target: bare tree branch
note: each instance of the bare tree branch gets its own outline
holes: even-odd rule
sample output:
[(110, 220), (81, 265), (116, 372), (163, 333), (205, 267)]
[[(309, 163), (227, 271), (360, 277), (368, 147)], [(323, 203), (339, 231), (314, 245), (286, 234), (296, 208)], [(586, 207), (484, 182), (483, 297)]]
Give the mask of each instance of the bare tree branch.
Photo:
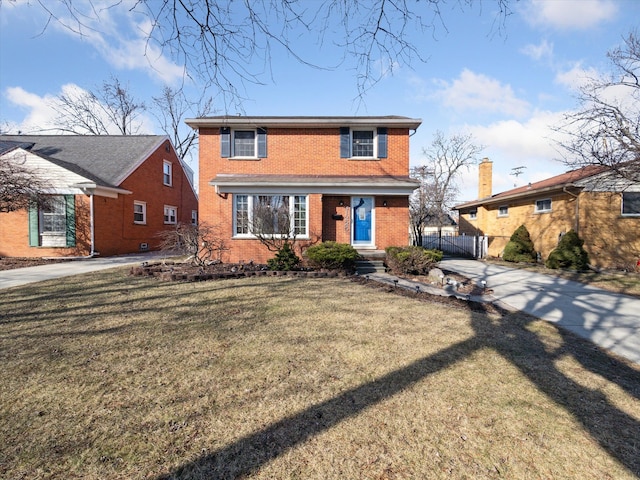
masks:
[(640, 176), (640, 40), (637, 32), (631, 32), (623, 41), (623, 45), (610, 51), (608, 55), (611, 65), (610, 75), (603, 77), (592, 76), (581, 88), (578, 98), (580, 105), (579, 109), (564, 116), (562, 123), (553, 128), (565, 138), (559, 142), (565, 164), (572, 168), (578, 168), (590, 165), (597, 165), (605, 167), (620, 177), (637, 180)]
[(4, 213), (22, 210), (27, 210), (31, 205), (46, 206), (48, 202), (48, 198), (46, 193), (49, 185), (38, 172), (29, 167), (15, 155), (6, 155), (0, 159), (0, 212)]

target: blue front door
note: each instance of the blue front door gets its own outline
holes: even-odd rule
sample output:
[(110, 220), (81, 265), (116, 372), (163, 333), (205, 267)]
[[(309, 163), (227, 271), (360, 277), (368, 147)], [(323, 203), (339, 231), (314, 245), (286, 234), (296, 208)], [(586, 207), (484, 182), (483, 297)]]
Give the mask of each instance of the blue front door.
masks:
[(351, 203), (352, 207), (353, 229), (353, 245), (369, 245), (373, 243), (372, 231), (373, 221), (372, 217), (373, 213), (373, 197), (353, 197)]

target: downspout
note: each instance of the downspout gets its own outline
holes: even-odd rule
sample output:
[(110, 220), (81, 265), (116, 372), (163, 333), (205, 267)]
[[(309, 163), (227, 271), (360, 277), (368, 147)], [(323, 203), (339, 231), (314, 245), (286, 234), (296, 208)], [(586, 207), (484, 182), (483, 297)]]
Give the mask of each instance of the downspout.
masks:
[(575, 214), (575, 227), (576, 233), (579, 237), (580, 233), (579, 226), (579, 195), (573, 193), (567, 190), (567, 186), (563, 187), (563, 192), (568, 194), (572, 196), (576, 199)]
[(94, 194), (90, 192), (89, 196), (90, 202), (90, 257), (95, 256), (95, 237), (94, 232), (95, 234), (94, 221)]

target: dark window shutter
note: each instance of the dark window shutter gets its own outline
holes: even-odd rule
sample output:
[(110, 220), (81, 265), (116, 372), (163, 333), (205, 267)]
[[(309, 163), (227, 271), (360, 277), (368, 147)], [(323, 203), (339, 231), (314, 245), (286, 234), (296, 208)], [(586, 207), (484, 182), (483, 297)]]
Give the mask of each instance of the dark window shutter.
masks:
[(387, 146), (388, 142), (387, 127), (380, 127), (377, 129), (378, 149), (378, 158), (387, 158)]
[(226, 158), (231, 156), (231, 132), (229, 127), (221, 127), (220, 130), (221, 157)]
[(267, 158), (267, 132), (266, 128), (257, 128), (258, 157), (259, 158)]
[(351, 156), (350, 149), (350, 131), (349, 127), (340, 127), (340, 158), (348, 158)]
[(36, 202), (32, 202), (29, 206), (28, 214), (29, 240), (29, 246), (34, 247), (39, 246), (39, 228), (38, 221), (39, 215), (38, 206)]
[(75, 207), (75, 195), (65, 195), (66, 217), (66, 247), (75, 247), (76, 243), (76, 230)]

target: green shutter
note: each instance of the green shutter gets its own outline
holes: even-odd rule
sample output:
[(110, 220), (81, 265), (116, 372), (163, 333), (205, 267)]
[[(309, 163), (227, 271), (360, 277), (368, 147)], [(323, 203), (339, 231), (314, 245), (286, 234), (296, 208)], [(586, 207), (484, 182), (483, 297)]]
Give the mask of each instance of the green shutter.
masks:
[(39, 231), (38, 218), (39, 214), (38, 209), (38, 204), (35, 202), (31, 202), (29, 206), (28, 214), (29, 240), (29, 246), (34, 247), (39, 246)]
[(66, 247), (76, 247), (76, 230), (75, 207), (75, 195), (65, 195), (66, 217)]

